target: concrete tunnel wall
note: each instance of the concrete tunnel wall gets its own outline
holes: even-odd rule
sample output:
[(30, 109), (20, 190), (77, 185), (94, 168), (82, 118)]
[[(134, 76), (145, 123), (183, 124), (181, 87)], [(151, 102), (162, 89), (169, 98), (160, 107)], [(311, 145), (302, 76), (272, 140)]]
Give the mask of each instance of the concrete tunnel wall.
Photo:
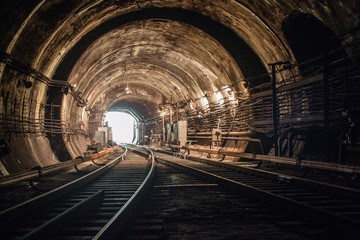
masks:
[[(86, 148), (85, 137), (92, 114), (105, 112), (115, 102), (127, 101), (144, 107), (135, 109), (145, 120), (159, 115), (159, 106), (177, 102), (188, 104), (193, 100), (235, 83), (233, 90), (242, 91), (246, 88), (240, 80), (244, 77), (250, 77), (270, 72), (268, 64), (280, 61), (296, 62), (294, 55), (282, 31), (282, 21), (294, 11), (310, 14), (318, 19), (336, 35), (340, 35), (360, 26), (359, 7), (356, 0), (340, 1), (265, 1), (192, 1), (188, 0), (180, 1), (74, 1), (54, 0), (50, 1), (4, 1), (0, 3), (1, 19), (0, 30), (2, 37), (0, 44), (1, 51), (49, 78), (71, 82), (77, 94), (87, 101), (86, 106), (79, 106), (70, 94), (64, 95), (60, 88), (50, 87), (25, 73), (21, 73), (2, 61), (0, 65), (1, 93), (1, 138), (7, 151), (3, 151), (1, 165), (2, 174), (21, 171), (38, 165), (43, 166), (80, 155)], [(54, 110), (55, 118), (62, 121), (61, 129), (54, 130), (43, 126), (51, 103), (61, 106)], [(349, 33), (340, 43), (344, 44), (360, 36)], [(118, 95), (127, 88), (133, 89), (132, 94)], [(269, 80), (265, 78), (259, 82), (246, 83), (256, 85)], [(79, 129), (79, 123), (85, 124), (85, 132)], [(25, 87), (26, 82), (32, 82), (32, 87)], [(202, 101), (194, 101), (199, 107)]]

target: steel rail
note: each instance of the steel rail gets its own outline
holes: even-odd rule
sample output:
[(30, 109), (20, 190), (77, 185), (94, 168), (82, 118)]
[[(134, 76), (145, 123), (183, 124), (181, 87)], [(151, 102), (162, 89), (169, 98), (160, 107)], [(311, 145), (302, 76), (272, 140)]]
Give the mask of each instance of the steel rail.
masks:
[[(155, 164), (155, 158), (153, 152), (150, 148), (144, 147), (143, 148), (150, 152), (151, 167), (146, 177), (140, 186), (137, 190), (131, 197), (123, 206), (112, 218), (96, 235), (92, 240), (108, 239), (112, 238), (118, 232), (120, 226), (125, 223), (126, 220), (136, 206), (138, 201), (143, 195), (149, 187), (152, 179), (154, 175), (156, 167)], [(137, 151), (134, 148), (133, 151)]]
[(38, 167), (38, 168), (21, 172), (12, 174), (7, 176), (0, 177), (0, 188), (4, 187), (24, 181), (25, 181), (37, 178), (40, 176), (44, 176), (58, 171), (73, 167), (78, 164), (85, 162), (90, 161), (113, 151), (118, 147), (116, 146), (109, 149), (93, 154), (89, 156), (81, 157), (70, 160), (69, 160), (52, 165), (43, 167)]
[[(292, 184), (303, 187), (307, 187), (312, 188), (316, 190), (322, 189), (324, 191), (328, 191), (346, 196), (351, 198), (360, 200), (360, 190), (355, 189), (341, 186), (322, 182), (306, 179), (300, 177), (292, 176), (284, 174), (272, 172), (260, 169), (249, 167), (234, 165), (229, 163), (219, 162), (202, 158), (184, 155), (178, 155), (183, 158), (189, 159), (189, 160), (207, 164), (208, 165), (214, 166), (235, 171), (244, 172), (254, 175), (267, 178), (272, 180), (281, 182), (282, 181), (286, 181)], [(154, 150), (160, 152), (164, 152), (162, 153), (173, 155), (173, 153), (165, 151)]]
[[(297, 159), (289, 157), (279, 157), (260, 154), (246, 153), (239, 152), (220, 149), (207, 149), (198, 147), (180, 146), (176, 146), (172, 145), (171, 148), (176, 149), (183, 149), (189, 152), (192, 151), (202, 152), (210, 154), (223, 155), (243, 158), (251, 160), (264, 161), (279, 163), (296, 166), (332, 171), (354, 174), (360, 174), (360, 166), (355, 166), (335, 163), (319, 161), (313, 161), (309, 160)], [(185, 154), (184, 157), (189, 158)]]
[(60, 225), (66, 223), (69, 219), (73, 218), (84, 209), (87, 208), (92, 205), (98, 203), (102, 200), (104, 196), (104, 192), (103, 190), (99, 190), (99, 191), (87, 198), (83, 200), (67, 210), (60, 214), (47, 221), (40, 226), (34, 229), (25, 235), (19, 238), (19, 239), (23, 240), (27, 240), (34, 239), (34, 240), (41, 239), (45, 239), (52, 232), (57, 230), (59, 224)]
[(0, 222), (4, 223), (9, 221), (9, 220), (14, 218), (27, 212), (34, 208), (39, 207), (45, 204), (50, 201), (55, 199), (73, 190), (94, 179), (113, 166), (117, 163), (124, 158), (128, 151), (128, 150), (125, 146), (125, 151), (119, 156), (104, 166), (96, 170), (69, 183), (63, 185), (57, 188), (36, 197), (27, 201), (5, 210), (0, 213)]
[[(260, 178), (242, 181), (243, 180), (233, 180), (218, 173), (212, 173), (207, 170), (202, 170), (198, 167), (190, 164), (184, 164), (177, 160), (168, 160), (166, 156), (161, 156), (157, 155), (156, 160), (160, 163), (190, 172), (205, 179), (219, 183), (234, 190), (243, 192), (260, 199), (264, 199), (274, 205), (281, 208), (289, 209), (297, 214), (321, 223), (326, 224), (334, 228), (334, 230), (342, 232), (352, 236), (355, 234), (359, 233), (360, 222), (359, 221), (344, 215), (335, 212), (328, 208), (310, 204), (305, 201), (299, 201), (299, 199), (290, 197), (285, 194), (281, 195), (280, 192), (284, 190), (283, 188), (289, 186), (289, 191), (293, 187), (297, 187), (300, 191), (302, 185), (303, 188), (316, 189), (326, 196), (335, 185), (327, 184), (320, 184), (319, 182), (311, 181), (302, 181), (300, 178), (288, 179), (284, 175), (282, 176), (283, 180), (280, 179), (280, 175), (277, 176), (278, 181), (274, 181), (275, 176), (266, 171), (259, 171), (262, 178), (266, 178), (263, 176), (270, 176), (271, 183)], [(347, 190), (351, 193), (345, 195), (347, 197), (351, 196), (356, 203), (360, 196), (360, 192), (357, 190), (349, 189), (340, 187), (338, 191), (337, 189), (332, 195), (344, 194)], [(267, 190), (267, 186), (270, 189), (281, 189), (279, 193), (275, 191)], [(280, 185), (283, 183), (289, 181), (290, 185)], [(220, 171), (215, 169), (214, 168), (214, 172)], [(249, 173), (247, 168), (245, 173)], [(317, 188), (321, 185), (321, 189)], [(292, 194), (296, 196), (296, 192)], [(210, 166), (206, 168), (204, 169), (209, 169)], [(187, 161), (185, 159), (181, 161)]]

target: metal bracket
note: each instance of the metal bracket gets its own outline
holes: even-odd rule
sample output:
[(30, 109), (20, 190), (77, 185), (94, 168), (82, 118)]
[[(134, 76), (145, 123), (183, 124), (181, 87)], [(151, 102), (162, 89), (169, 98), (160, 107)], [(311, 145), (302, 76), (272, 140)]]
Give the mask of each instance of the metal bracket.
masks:
[(40, 166), (36, 166), (34, 167), (30, 170), (38, 170), (38, 175), (41, 176), (42, 174), (42, 167)]
[(76, 163), (74, 166), (75, 170), (79, 173), (82, 172), (82, 171), (78, 169)]
[(74, 167), (77, 172), (77, 173), (86, 174), (89, 172), (87, 171), (85, 171), (78, 169), (77, 164), (75, 164)]
[(218, 155), (222, 155), (221, 159), (218, 161), (221, 162), (225, 159), (226, 155), (225, 154), (221, 154), (221, 152), (224, 150), (220, 149), (219, 149), (218, 153), (220, 154)]
[(35, 182), (39, 182), (43, 183), (47, 181), (45, 181), (40, 179), (29, 179), (29, 184), (32, 189), (39, 192), (45, 192), (49, 191), (45, 189), (41, 189), (37, 187), (34, 183), (35, 180)]
[[(259, 168), (262, 164), (262, 160), (259, 160), (258, 163), (254, 168)], [(255, 160), (256, 158), (256, 154), (254, 151), (252, 159)]]
[(94, 162), (94, 159), (91, 159), (91, 160), (94, 164), (98, 166), (103, 166), (107, 164), (101, 164)]
[[(77, 164), (74, 165), (75, 170), (79, 173), (87, 173), (85, 171), (78, 169)], [(82, 163), (84, 161), (84, 157), (83, 156), (79, 156), (74, 159), (81, 159)]]

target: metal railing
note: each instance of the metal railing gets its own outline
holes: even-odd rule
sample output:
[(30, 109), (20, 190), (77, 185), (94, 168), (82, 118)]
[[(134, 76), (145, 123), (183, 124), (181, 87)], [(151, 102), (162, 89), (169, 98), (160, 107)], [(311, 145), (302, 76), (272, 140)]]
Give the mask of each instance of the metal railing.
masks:
[(118, 147), (116, 145), (115, 147), (87, 156), (74, 159), (43, 167), (36, 167), (36, 168), (21, 172), (12, 174), (7, 176), (0, 177), (0, 188), (24, 181), (27, 181), (56, 172), (69, 168), (76, 167), (77, 164), (80, 164), (85, 162), (90, 161), (113, 151)]
[(69, 183), (63, 185), (57, 188), (38, 196), (27, 201), (5, 210), (0, 213), (0, 217), (1, 221), (5, 222), (15, 217), (19, 214), (22, 214), (33, 208), (41, 206), (46, 203), (73, 190), (86, 183), (94, 179), (113, 166), (118, 162), (124, 158), (128, 151), (125, 146), (125, 151), (120, 155), (116, 158), (104, 166), (84, 176)]

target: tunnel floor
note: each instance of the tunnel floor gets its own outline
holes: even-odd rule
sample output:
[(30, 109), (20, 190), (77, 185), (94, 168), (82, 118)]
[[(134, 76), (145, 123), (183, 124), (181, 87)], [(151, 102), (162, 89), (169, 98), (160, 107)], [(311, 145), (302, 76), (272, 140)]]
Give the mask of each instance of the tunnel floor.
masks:
[[(305, 222), (284, 212), (270, 206), (251, 199), (244, 195), (239, 195), (216, 186), (188, 187), (181, 186), (188, 177), (178, 172), (174, 172), (166, 167), (159, 167), (155, 182), (155, 186), (147, 198), (146, 202), (138, 212), (135, 219), (127, 228), (132, 229), (125, 233), (128, 239), (144, 239), (147, 237), (153, 239), (166, 239), (170, 240), (181, 239), (249, 239), (294, 240), (329, 239), (330, 236), (316, 226), (312, 226)], [(190, 179), (194, 183), (205, 183), (201, 180), (198, 180)], [(146, 222), (153, 222), (151, 226)]]

